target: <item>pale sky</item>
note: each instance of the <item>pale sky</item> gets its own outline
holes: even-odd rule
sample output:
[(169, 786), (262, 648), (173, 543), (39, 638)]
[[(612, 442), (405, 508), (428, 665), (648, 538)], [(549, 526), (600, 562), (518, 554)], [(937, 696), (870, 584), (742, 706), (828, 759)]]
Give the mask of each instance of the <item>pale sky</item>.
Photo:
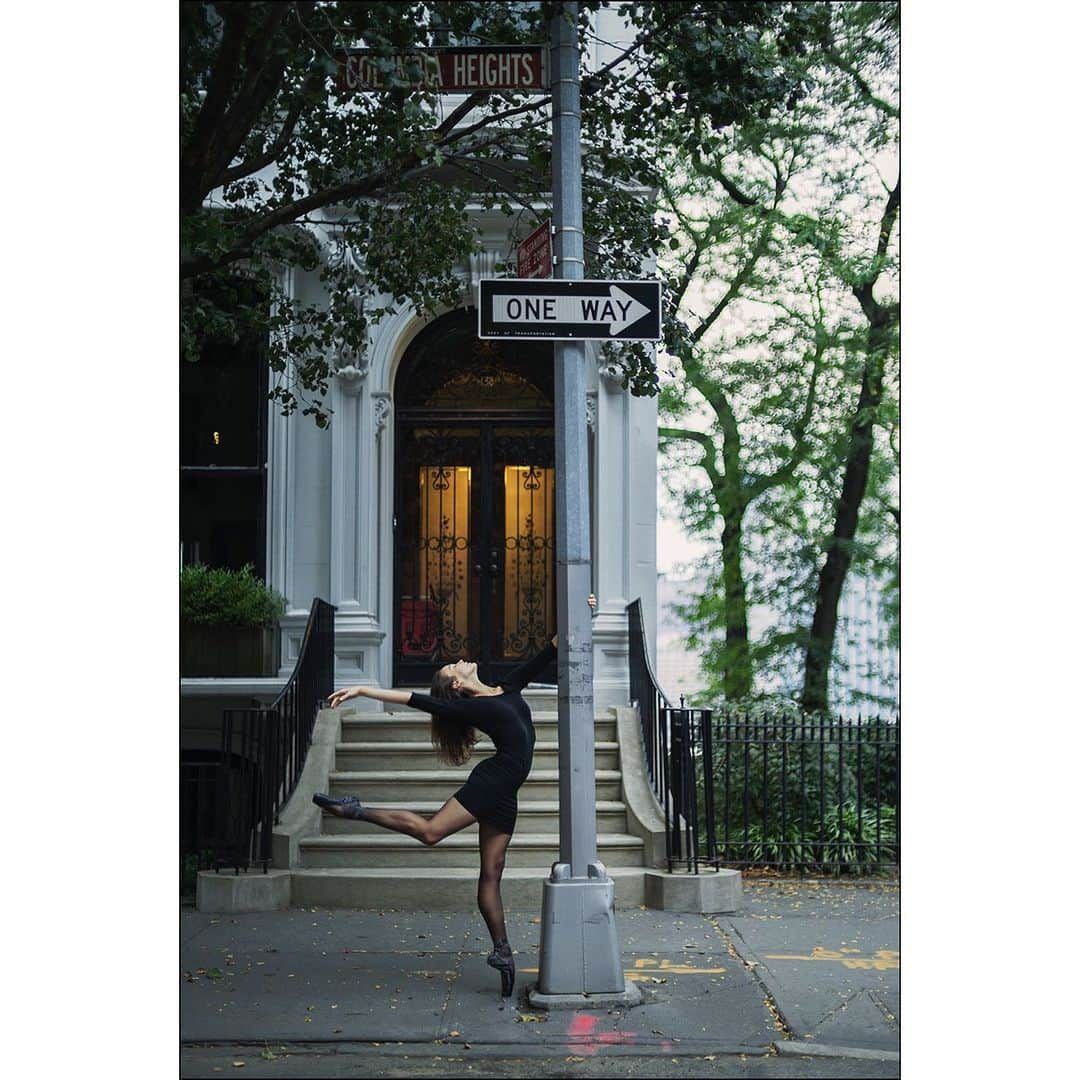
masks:
[(696, 537), (690, 537), (679, 522), (676, 510), (662, 476), (658, 485), (657, 558), (657, 570), (682, 579), (690, 575), (685, 571), (679, 573), (679, 564), (697, 561), (707, 552), (709, 545)]

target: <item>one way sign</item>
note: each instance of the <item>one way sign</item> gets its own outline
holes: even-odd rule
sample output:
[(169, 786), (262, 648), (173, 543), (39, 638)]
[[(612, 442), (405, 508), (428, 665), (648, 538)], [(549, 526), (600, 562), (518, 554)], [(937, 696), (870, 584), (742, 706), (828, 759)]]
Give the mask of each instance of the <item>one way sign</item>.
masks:
[(660, 313), (661, 291), (659, 281), (538, 280), (534, 279), (481, 279), (479, 298), (479, 338), (511, 338), (569, 340), (591, 339), (612, 340), (660, 340)]

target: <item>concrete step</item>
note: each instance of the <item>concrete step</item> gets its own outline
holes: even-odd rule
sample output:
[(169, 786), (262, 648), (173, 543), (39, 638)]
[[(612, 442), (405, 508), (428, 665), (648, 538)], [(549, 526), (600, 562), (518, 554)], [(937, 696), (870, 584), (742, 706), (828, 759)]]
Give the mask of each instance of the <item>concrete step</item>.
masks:
[[(485, 738), (475, 746), (471, 759), (461, 766), (448, 766), (441, 762), (430, 742), (395, 742), (359, 741), (337, 743), (335, 755), (335, 768), (340, 771), (363, 771), (426, 769), (445, 768), (466, 777), (476, 763), (494, 754), (494, 747), (490, 739)], [(534, 747), (533, 769), (552, 770), (559, 768), (558, 748), (557, 743), (537, 741)], [(595, 768), (603, 770), (618, 769), (618, 742), (595, 743)]]
[[(305, 867), (322, 868), (479, 867), (478, 834), (456, 833), (429, 847), (409, 836), (383, 830), (380, 834), (314, 837), (300, 842), (301, 864)], [(550, 868), (559, 858), (559, 838), (557, 834), (532, 834), (515, 832), (508, 849), (507, 861), (516, 866)], [(624, 834), (605, 834), (597, 837), (598, 858), (607, 866), (642, 866), (643, 841), (637, 837)]]
[[(558, 801), (519, 801), (517, 827), (521, 833), (558, 835), (559, 829)], [(621, 800), (596, 803), (598, 834), (626, 833), (627, 829), (626, 808)], [(370, 834), (385, 834), (385, 830), (372, 823), (341, 818), (325, 812), (322, 819), (322, 835), (327, 836)], [(440, 809), (442, 803), (434, 801), (414, 801), (410, 803), (368, 803), (375, 809), (406, 809), (429, 817)], [(461, 834), (477, 835), (479, 828), (476, 823), (464, 829)]]
[[(476, 911), (477, 868), (433, 867), (418, 867), (327, 869), (296, 869), (291, 876), (291, 904), (295, 907), (310, 907), (416, 911)], [(550, 867), (507, 866), (500, 885), (505, 909), (541, 914), (543, 881), (550, 875)], [(645, 903), (643, 867), (616, 867), (609, 871), (615, 890), (615, 907), (621, 910), (641, 907)]]
[[(363, 801), (389, 803), (438, 800), (440, 805), (461, 786), (466, 775), (459, 770), (441, 768), (428, 770), (390, 771), (333, 771), (328, 778), (329, 794), (335, 797), (353, 793)], [(559, 798), (559, 776), (556, 770), (534, 769), (519, 790), (519, 800), (553, 801)], [(621, 772), (617, 770), (596, 770), (596, 800), (601, 801), (617, 801), (621, 799)]]
[[(343, 712), (341, 736), (343, 742), (426, 742), (430, 745), (430, 716), (415, 710), (408, 710), (404, 712), (388, 713)], [(558, 743), (558, 719), (555, 713), (539, 714), (533, 713), (533, 722), (538, 741)], [(614, 715), (603, 715), (596, 718), (594, 724), (594, 738), (597, 742), (617, 740), (617, 727)]]

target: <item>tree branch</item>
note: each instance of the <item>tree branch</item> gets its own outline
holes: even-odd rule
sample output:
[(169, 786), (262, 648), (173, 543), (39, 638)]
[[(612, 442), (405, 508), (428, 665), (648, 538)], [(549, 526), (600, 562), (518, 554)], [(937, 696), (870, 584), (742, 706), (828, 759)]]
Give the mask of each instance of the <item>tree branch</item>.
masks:
[[(287, 62), (283, 52), (273, 50), (278, 29), (287, 17), (292, 5), (282, 4), (272, 7), (269, 17), (259, 31), (259, 35), (249, 41), (245, 56), (246, 76), (226, 112), (221, 118), (209, 143), (210, 154), (204, 179), (204, 196), (220, 184), (220, 179), (235, 158), (257, 119), (280, 89)], [(293, 37), (288, 30), (285, 37)]]
[(888, 198), (879, 229), (878, 243), (872, 266), (873, 271), (870, 277), (854, 285), (852, 290), (868, 320), (872, 322), (879, 320), (892, 323), (899, 319), (899, 303), (881, 305), (874, 298), (872, 292), (886, 261), (887, 249), (900, 207), (900, 183), (899, 178)]
[(771, 223), (767, 222), (762, 229), (747, 261), (738, 271), (724, 294), (707, 317), (698, 325), (690, 335), (692, 344), (696, 346), (716, 320), (736, 297), (749, 278), (766, 247), (771, 236)]
[(899, 119), (899, 109), (875, 95), (867, 82), (854, 66), (843, 58), (839, 52), (832, 46), (826, 46), (824, 53), (825, 57), (851, 78), (865, 101), (869, 103), (893, 119)]
[(826, 349), (826, 340), (819, 335), (815, 343), (812, 373), (802, 412), (792, 429), (794, 440), (792, 448), (783, 463), (770, 474), (761, 475), (748, 485), (747, 502), (752, 501), (764, 492), (789, 480), (798, 466), (805, 457), (807, 450), (807, 432), (816, 402), (817, 386)]
[(690, 429), (673, 428), (660, 426), (658, 433), (661, 438), (688, 440), (698, 443), (703, 448), (703, 456), (697, 465), (704, 469), (709, 478), (714, 494), (718, 500), (725, 489), (726, 482), (724, 476), (720, 474), (716, 462), (716, 449), (713, 440), (706, 434)]
[[(186, 257), (181, 259), (181, 277), (186, 278), (213, 271), (249, 257), (256, 240), (276, 228), (292, 223), (312, 211), (348, 199), (371, 197), (390, 182), (411, 176), (422, 163), (421, 155), (414, 151), (401, 160), (387, 164), (384, 168), (352, 181), (326, 188), (285, 204), (254, 219), (240, 232), (228, 250), (214, 258), (202, 257)], [(506, 130), (498, 129), (489, 138), (477, 141), (466, 149), (473, 154), (506, 139)], [(499, 114), (467, 130), (474, 131), (508, 114)], [(440, 149), (457, 138), (460, 134), (456, 133), (436, 146)], [(543, 122), (547, 118), (538, 118), (530, 127)]]
[(182, 199), (182, 212), (193, 213), (203, 199), (202, 185), (214, 133), (225, 111), (236, 75), (250, 10), (245, 5), (225, 6), (221, 14), (223, 25), (221, 44), (208, 82), (208, 86), (190, 135), (181, 153)]
[(716, 169), (712, 174), (723, 188), (736, 203), (745, 207), (753, 207), (759, 205), (760, 200), (751, 197), (743, 193), (720, 169)]
[(271, 147), (261, 155), (226, 170), (221, 177), (220, 186), (224, 186), (261, 170), (277, 159), (290, 142), (297, 123), (306, 103), (305, 98), (309, 90), (320, 82), (322, 77), (320, 72), (315, 71), (308, 78), (298, 92), (278, 135)]

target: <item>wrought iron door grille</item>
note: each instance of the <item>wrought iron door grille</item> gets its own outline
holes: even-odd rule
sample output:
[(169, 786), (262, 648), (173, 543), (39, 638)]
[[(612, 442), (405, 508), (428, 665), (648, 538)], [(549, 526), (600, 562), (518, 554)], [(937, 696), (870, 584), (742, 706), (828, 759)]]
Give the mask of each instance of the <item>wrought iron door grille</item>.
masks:
[(475, 338), (475, 313), (458, 312), (433, 322), (410, 345), (395, 382), (395, 680), (401, 685), (423, 684), (442, 665), (463, 658), (480, 662), (483, 678), (497, 678), (541, 649), (555, 628), (554, 585), (555, 579), (553, 377), (551, 345), (481, 342)]

